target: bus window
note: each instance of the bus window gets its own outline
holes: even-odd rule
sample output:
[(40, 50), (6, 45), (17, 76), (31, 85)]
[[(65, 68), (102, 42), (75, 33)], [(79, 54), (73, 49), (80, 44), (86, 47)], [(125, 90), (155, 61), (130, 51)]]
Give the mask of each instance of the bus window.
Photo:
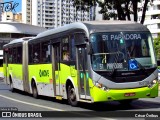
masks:
[(40, 43), (36, 44), (34, 44), (33, 47), (33, 63), (39, 63), (40, 61)]
[(12, 59), (12, 63), (16, 63), (17, 61), (17, 51), (16, 46), (14, 49), (13, 47), (13, 51), (12, 55), (13, 55)]
[(20, 46), (21, 47), (17, 47), (17, 63), (21, 64), (22, 62), (22, 47)]
[(69, 38), (68, 37), (64, 37), (63, 39), (62, 37), (62, 60), (67, 61), (69, 61), (70, 56), (69, 51)]
[(70, 57), (69, 52), (64, 52), (63, 55), (63, 60), (68, 61), (69, 61)]
[(29, 49), (28, 53), (29, 59), (29, 63), (33, 63), (33, 55), (32, 48), (32, 44), (29, 44), (29, 46), (28, 51)]
[(41, 43), (41, 61), (42, 63), (46, 63), (51, 62), (50, 57), (50, 48), (49, 41)]
[(13, 59), (12, 50), (10, 47), (8, 50), (8, 63), (12, 63), (12, 57)]
[(71, 36), (70, 39), (70, 49), (71, 47), (70, 51), (71, 55), (70, 54), (70, 59), (74, 61), (76, 58), (75, 50), (76, 51), (75, 45), (75, 41), (74, 36)]
[(146, 43), (148, 43), (144, 40), (146, 39), (142, 39), (141, 43), (142, 55), (142, 56), (146, 57), (150, 56), (149, 53), (149, 49), (148, 51), (149, 47)]
[(129, 45), (128, 49), (130, 53), (130, 57), (135, 57), (136, 55), (136, 46), (135, 41), (131, 40), (133, 41), (129, 41), (130, 45)]

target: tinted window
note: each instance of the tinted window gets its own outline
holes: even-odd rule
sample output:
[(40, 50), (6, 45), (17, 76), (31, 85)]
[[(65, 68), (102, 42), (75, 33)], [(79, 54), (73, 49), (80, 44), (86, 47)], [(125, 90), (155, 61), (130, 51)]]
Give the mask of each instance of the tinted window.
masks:
[(41, 45), (41, 61), (42, 63), (46, 63), (51, 62), (50, 57), (50, 46), (48, 41), (46, 42), (42, 42)]
[(20, 46), (18, 47), (17, 48), (17, 63), (21, 64), (22, 62), (22, 47)]
[(39, 63), (40, 61), (40, 43), (35, 43), (37, 44), (33, 44), (33, 54), (32, 52), (33, 56), (33, 63)]

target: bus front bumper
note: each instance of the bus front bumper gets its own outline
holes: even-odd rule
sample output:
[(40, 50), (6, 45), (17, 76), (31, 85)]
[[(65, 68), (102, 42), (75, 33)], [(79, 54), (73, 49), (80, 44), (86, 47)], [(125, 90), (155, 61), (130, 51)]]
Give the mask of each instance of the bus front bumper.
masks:
[(158, 96), (158, 83), (155, 84), (155, 85), (150, 88), (149, 87), (145, 87), (130, 89), (115, 89), (103, 90), (95, 86), (90, 89), (90, 93), (92, 98), (93, 98), (93, 102), (98, 102), (113, 101), (120, 100), (131, 99), (146, 98), (153, 98)]

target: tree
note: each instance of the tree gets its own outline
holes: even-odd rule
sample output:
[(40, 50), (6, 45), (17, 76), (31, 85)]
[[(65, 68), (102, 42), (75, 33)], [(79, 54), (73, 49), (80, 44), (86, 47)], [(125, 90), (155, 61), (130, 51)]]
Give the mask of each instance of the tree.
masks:
[(160, 37), (156, 38), (154, 40), (154, 44), (155, 52), (158, 60), (159, 58), (160, 60)]
[[(149, 2), (149, 0), (145, 0), (142, 13), (142, 18), (140, 23), (143, 24), (145, 19), (146, 9), (147, 11), (147, 6)], [(150, 0), (150, 3), (154, 2), (152, 1), (154, 0)]]
[[(121, 20), (131, 20), (131, 17), (129, 16), (133, 15), (134, 17), (134, 21), (138, 22), (137, 21), (138, 17), (137, 19), (138, 13), (137, 14), (138, 6), (138, 2), (140, 2), (140, 0), (102, 0), (104, 1), (100, 0), (71, 0), (74, 1), (74, 6), (76, 6), (77, 10), (80, 9), (87, 11), (89, 11), (89, 9), (90, 7), (95, 6), (97, 2), (98, 4), (101, 8), (102, 9), (98, 12), (101, 14), (103, 14), (103, 19), (106, 20), (111, 18)], [(147, 11), (147, 6), (149, 2), (153, 2), (153, 0), (145, 0), (143, 6), (142, 14), (142, 18), (140, 22), (141, 23), (143, 24), (145, 19), (146, 9)], [(80, 1), (83, 6), (78, 6), (80, 3)], [(89, 8), (88, 6), (89, 6), (90, 6)]]
[[(90, 11), (92, 7), (94, 7), (94, 11), (95, 11), (95, 8), (97, 0), (70, 0), (73, 2), (73, 6), (77, 7), (76, 8), (76, 12), (79, 11), (88, 11), (89, 12)], [(93, 12), (94, 14), (93, 16), (95, 17), (95, 12)], [(93, 18), (94, 21), (96, 19), (94, 18)]]

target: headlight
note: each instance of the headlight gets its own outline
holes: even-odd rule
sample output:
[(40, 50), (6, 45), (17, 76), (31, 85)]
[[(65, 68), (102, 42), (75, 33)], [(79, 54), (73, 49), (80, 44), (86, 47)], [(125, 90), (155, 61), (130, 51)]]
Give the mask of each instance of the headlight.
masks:
[(152, 80), (150, 84), (147, 86), (150, 88), (158, 82), (157, 80)]
[(157, 83), (157, 80), (153, 80), (152, 83), (155, 84)]
[(99, 88), (105, 91), (108, 91), (109, 89), (107, 87), (100, 83), (96, 82), (94, 82), (94, 85)]
[(99, 87), (97, 88), (102, 88), (102, 84), (101, 84), (97, 82), (96, 81), (95, 86)]

